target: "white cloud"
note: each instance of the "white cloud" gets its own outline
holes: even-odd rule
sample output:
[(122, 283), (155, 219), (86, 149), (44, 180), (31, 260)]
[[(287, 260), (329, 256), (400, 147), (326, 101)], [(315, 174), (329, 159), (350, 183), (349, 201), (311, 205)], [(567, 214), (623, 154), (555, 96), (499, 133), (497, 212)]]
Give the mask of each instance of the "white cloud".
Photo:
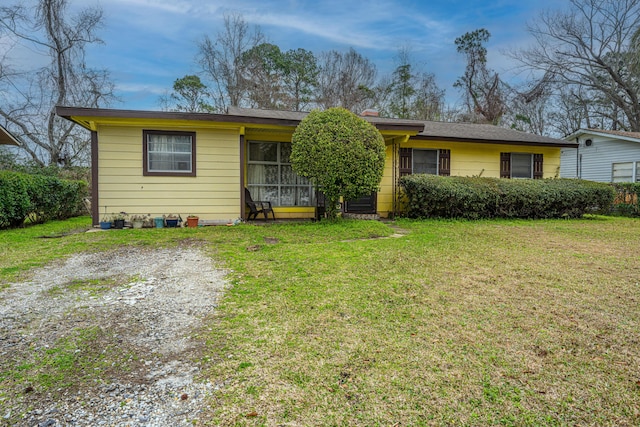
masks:
[(187, 0), (109, 0), (108, 2), (101, 5), (104, 8), (118, 7), (119, 4), (123, 10), (136, 11), (144, 11), (147, 13), (153, 14), (160, 10), (161, 13), (184, 14), (188, 14), (194, 5), (199, 3)]
[(442, 38), (448, 31), (449, 26), (442, 22), (409, 8), (399, 8), (396, 2), (382, 1), (372, 2), (343, 1), (339, 2), (322, 2), (323, 13), (317, 10), (298, 10), (284, 14), (282, 10), (275, 11), (271, 8), (267, 11), (259, 9), (244, 14), (245, 19), (252, 23), (297, 31), (337, 44), (357, 48), (396, 51), (400, 44), (425, 44), (425, 35), (429, 35), (427, 45), (432, 45)]
[(154, 84), (144, 83), (134, 83), (128, 82), (126, 83), (120, 83), (116, 84), (116, 89), (118, 92), (129, 93), (141, 93), (157, 95), (162, 95), (167, 91), (167, 87), (162, 86)]
[[(302, 0), (100, 0), (105, 13), (105, 28), (100, 32), (107, 45), (91, 49), (91, 59), (112, 72), (118, 83), (118, 91), (139, 100), (150, 94), (157, 96), (170, 87), (174, 79), (195, 71), (194, 59), (198, 39), (206, 34), (214, 37), (222, 28), (224, 14), (238, 12), (249, 23), (259, 25), (270, 40), (284, 49), (303, 48), (316, 52), (354, 47), (378, 66), (381, 75), (391, 71), (396, 52), (403, 46), (410, 49), (417, 64), (424, 64), (424, 70), (434, 72), (440, 84), (450, 94), (455, 92), (450, 84), (464, 71), (464, 58), (455, 51), (454, 39), (466, 32), (485, 26), (493, 35), (489, 43), (489, 66), (502, 73), (513, 64), (500, 51), (512, 44), (522, 45), (526, 40), (525, 22), (536, 17), (536, 11), (546, 7), (556, 6), (557, 0), (540, 0), (531, 3), (518, 0), (495, 0), (491, 2), (464, 0), (406, 2), (399, 0), (325, 0), (313, 2)], [(86, 0), (72, 0), (75, 7), (83, 6)]]

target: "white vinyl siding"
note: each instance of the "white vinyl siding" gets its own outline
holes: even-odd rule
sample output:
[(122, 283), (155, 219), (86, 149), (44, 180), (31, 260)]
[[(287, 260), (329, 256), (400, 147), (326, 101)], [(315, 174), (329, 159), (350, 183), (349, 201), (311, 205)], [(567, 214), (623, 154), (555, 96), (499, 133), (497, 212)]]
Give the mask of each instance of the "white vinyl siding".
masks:
[[(579, 178), (587, 180), (602, 182), (618, 182), (623, 178), (614, 175), (614, 164), (634, 162), (636, 171), (635, 178), (638, 183), (637, 165), (640, 161), (640, 142), (619, 140), (612, 136), (608, 138), (595, 135), (582, 135), (580, 139), (580, 145), (579, 149), (563, 148), (561, 152), (561, 163), (560, 176), (564, 178)], [(584, 144), (586, 139), (592, 139), (593, 143), (589, 147)], [(627, 176), (631, 175), (627, 172)]]

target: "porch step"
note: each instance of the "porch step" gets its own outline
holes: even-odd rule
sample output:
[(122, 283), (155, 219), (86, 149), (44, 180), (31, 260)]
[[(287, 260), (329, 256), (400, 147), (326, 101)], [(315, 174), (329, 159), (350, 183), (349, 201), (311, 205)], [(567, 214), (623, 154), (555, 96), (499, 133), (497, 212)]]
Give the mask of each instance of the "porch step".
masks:
[(380, 218), (378, 214), (368, 214), (348, 213), (343, 213), (341, 217), (349, 219), (371, 220), (379, 220), (379, 217)]

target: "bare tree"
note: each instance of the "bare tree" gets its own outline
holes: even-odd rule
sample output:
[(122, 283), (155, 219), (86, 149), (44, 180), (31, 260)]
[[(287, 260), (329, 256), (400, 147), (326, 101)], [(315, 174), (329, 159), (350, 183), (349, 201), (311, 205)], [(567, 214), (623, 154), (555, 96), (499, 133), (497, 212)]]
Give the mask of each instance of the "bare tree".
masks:
[(633, 43), (633, 38), (640, 26), (640, 0), (569, 0), (571, 7), (565, 11), (548, 12), (542, 13), (537, 21), (529, 27), (529, 32), (535, 37), (536, 43), (533, 48), (512, 52), (511, 56), (520, 61), (522, 65), (541, 74), (552, 75), (559, 87), (580, 87), (582, 93), (588, 93), (591, 98), (589, 109), (593, 109), (607, 120), (605, 126), (612, 129), (625, 129), (640, 132), (640, 83), (638, 51), (638, 43)]
[(32, 13), (24, 4), (0, 8), (0, 30), (18, 43), (28, 46), (47, 57), (51, 62), (35, 70), (11, 70), (5, 64), (0, 71), (0, 115), (4, 120), (8, 129), (22, 142), (22, 147), (37, 164), (69, 166), (88, 162), (88, 142), (87, 134), (74, 124), (55, 116), (55, 106), (62, 105), (89, 107), (101, 107), (113, 100), (113, 87), (106, 70), (90, 69), (85, 62), (86, 46), (102, 42), (95, 33), (102, 23), (102, 10), (94, 8), (83, 9), (74, 17), (67, 16), (67, 0), (39, 0)]
[(589, 108), (590, 102), (586, 93), (586, 89), (580, 86), (566, 86), (559, 89), (553, 98), (553, 105), (549, 115), (551, 125), (557, 134), (561, 136), (566, 136), (581, 128), (592, 128), (596, 126), (592, 121), (592, 115)]
[(533, 79), (511, 88), (511, 92), (509, 95), (509, 104), (502, 119), (502, 125), (519, 130), (540, 135), (550, 135), (554, 132), (549, 117), (552, 112), (553, 102), (553, 92), (554, 86), (549, 75), (540, 79)]
[(318, 95), (317, 104), (324, 109), (339, 106), (358, 113), (363, 109), (370, 107), (374, 98), (374, 87), (377, 71), (374, 64), (351, 48), (350, 50), (344, 53), (333, 50), (320, 54), (320, 71), (318, 75)]
[(241, 106), (246, 92), (241, 65), (244, 53), (263, 43), (266, 39), (258, 26), (250, 27), (241, 15), (233, 14), (224, 16), (224, 26), (223, 31), (219, 32), (213, 41), (209, 36), (204, 36), (198, 47), (197, 60), (201, 67), (204, 75), (213, 82), (211, 86), (215, 111), (224, 112), (228, 106)]
[(505, 112), (505, 86), (497, 73), (487, 68), (487, 51), (483, 44), (489, 40), (490, 34), (486, 29), (482, 28), (465, 34), (455, 40), (458, 52), (466, 55), (467, 63), (464, 75), (457, 80), (454, 86), (463, 90), (468, 110), (471, 117), (478, 116), (495, 125), (499, 124), (500, 119)]

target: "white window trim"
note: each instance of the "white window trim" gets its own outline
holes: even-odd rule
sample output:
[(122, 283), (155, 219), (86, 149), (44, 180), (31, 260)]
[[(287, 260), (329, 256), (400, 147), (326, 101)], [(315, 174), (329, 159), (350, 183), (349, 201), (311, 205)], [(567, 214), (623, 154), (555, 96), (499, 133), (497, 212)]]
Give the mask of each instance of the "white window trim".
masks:
[(630, 161), (612, 162), (611, 167), (611, 182), (616, 182), (614, 179), (614, 165), (620, 164), (631, 163), (631, 173), (632, 173), (630, 181), (617, 181), (618, 182), (640, 182), (640, 174), (637, 172), (640, 168), (640, 160), (636, 161)]

